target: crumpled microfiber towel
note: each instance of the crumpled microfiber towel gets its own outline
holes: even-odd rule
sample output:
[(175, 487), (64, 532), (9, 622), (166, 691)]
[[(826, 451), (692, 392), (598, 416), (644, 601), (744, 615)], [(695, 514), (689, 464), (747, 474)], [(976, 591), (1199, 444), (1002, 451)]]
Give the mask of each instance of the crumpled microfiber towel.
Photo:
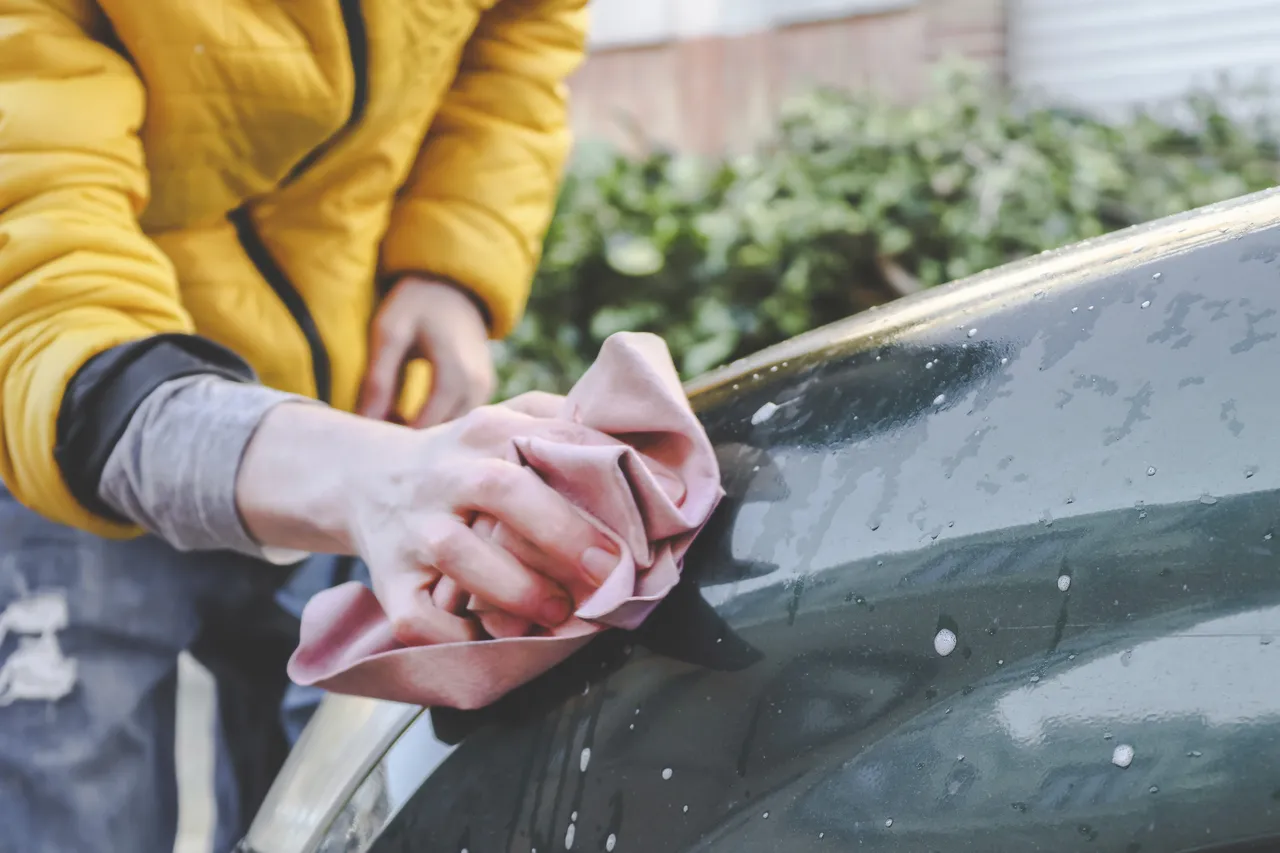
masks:
[[(356, 581), (314, 595), (302, 613), (300, 645), (289, 662), (289, 675), (295, 682), (336, 692), (417, 704), (470, 710), (486, 706), (564, 660), (609, 626), (634, 630), (678, 582), (685, 552), (723, 496), (718, 465), (711, 443), (690, 407), (664, 341), (650, 334), (619, 333), (606, 340), (598, 358), (567, 396), (562, 415), (617, 440), (610, 446), (585, 446), (516, 438), (511, 456), (540, 475), (614, 540), (623, 558), (602, 586), (579, 601), (573, 618), (553, 631), (531, 627), (472, 598), (469, 609), (491, 639), (410, 647), (400, 644), (373, 593)], [(448, 600), (458, 592), (446, 577), (432, 589), (433, 601)], [(482, 535), (492, 535), (494, 520), (481, 518), (472, 527)]]

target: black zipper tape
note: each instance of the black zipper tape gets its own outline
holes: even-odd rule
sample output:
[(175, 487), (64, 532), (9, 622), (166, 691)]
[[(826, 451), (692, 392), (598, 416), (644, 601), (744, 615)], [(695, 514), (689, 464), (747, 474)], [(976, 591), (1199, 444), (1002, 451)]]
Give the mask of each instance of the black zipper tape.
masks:
[(235, 228), (241, 246), (262, 276), (285, 305), (299, 327), (310, 349), (315, 380), (317, 398), (326, 403), (331, 402), (332, 388), (331, 366), (328, 354), (316, 323), (305, 301), (271, 254), (256, 229), (247, 208), (241, 207), (232, 212), (228, 217)]
[[(227, 216), (235, 228), (241, 245), (262, 276), (285, 305), (304, 335), (311, 352), (317, 396), (322, 402), (331, 402), (332, 390), (331, 363), (317, 325), (304, 299), (272, 256), (255, 227), (248, 209), (242, 206)], [(288, 185), (314, 164), (344, 135), (348, 133), (361, 121), (367, 108), (369, 89), (368, 60), (368, 35), (360, 0), (341, 0), (341, 11), (346, 30), (353, 73), (353, 96), (348, 118), (341, 129), (307, 154), (290, 171), (280, 186)]]

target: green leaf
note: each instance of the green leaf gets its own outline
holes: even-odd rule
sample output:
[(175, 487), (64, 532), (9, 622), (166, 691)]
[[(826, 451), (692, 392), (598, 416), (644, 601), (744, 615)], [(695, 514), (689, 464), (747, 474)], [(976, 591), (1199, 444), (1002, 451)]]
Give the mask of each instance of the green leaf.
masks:
[(879, 282), (878, 256), (887, 255), (928, 287), (1008, 261), (1171, 213), (1280, 184), (1280, 139), (1267, 92), (1216, 91), (1198, 94), (1182, 105), (1182, 115), (1152, 111), (1111, 122), (1004, 91), (977, 66), (947, 62), (935, 68), (933, 88), (912, 105), (870, 93), (823, 90), (804, 93), (784, 104), (773, 132), (755, 152), (718, 159), (657, 152), (630, 157), (607, 145), (580, 140), (547, 234), (526, 318), (495, 351), (503, 396), (532, 388), (565, 391), (593, 360), (603, 339), (618, 330), (641, 329), (663, 333), (683, 374), (690, 376), (893, 295)]

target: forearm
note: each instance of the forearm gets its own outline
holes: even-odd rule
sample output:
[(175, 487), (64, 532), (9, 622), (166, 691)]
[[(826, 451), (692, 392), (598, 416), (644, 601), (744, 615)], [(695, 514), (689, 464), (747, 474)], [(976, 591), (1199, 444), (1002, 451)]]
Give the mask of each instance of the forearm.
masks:
[(208, 360), (175, 361), (172, 353), (159, 359), (169, 365), (169, 377), (145, 393), (136, 377), (163, 376), (155, 367), (121, 349), (87, 366), (73, 381), (63, 414), (60, 457), (65, 475), (96, 513), (130, 521), (181, 550), (233, 550), (281, 563), (294, 562), (309, 552), (355, 554), (347, 511), (355, 487), (367, 475), (385, 471), (392, 478), (409, 451), (405, 444), (412, 430), (341, 413), (308, 399), (270, 389), (255, 382), (247, 366)]
[(96, 493), (105, 506), (181, 550), (233, 550), (280, 563), (295, 562), (306, 554), (261, 546), (246, 530), (235, 504), (235, 481), (244, 453), (264, 417), (281, 403), (301, 401), (296, 397), (253, 383), (233, 381), (216, 375), (200, 374), (169, 380), (154, 390), (138, 405), (102, 469)]
[(368, 504), (377, 512), (377, 501), (361, 500), (366, 482), (407, 485), (414, 460), (414, 430), (341, 412), (327, 407), (287, 403), (267, 412), (247, 447), (238, 472), (235, 491), (237, 507), (249, 534), (257, 541), (281, 548), (352, 555), (362, 551), (353, 531), (357, 519), (351, 517), (351, 506)]

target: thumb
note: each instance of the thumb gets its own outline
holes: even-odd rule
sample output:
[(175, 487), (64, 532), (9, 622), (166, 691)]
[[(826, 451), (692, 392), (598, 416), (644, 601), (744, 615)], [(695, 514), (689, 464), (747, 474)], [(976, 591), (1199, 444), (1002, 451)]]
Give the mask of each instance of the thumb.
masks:
[(366, 417), (384, 421), (391, 417), (400, 389), (404, 365), (407, 361), (412, 343), (412, 335), (399, 334), (394, 330), (379, 330), (375, 328), (371, 341), (370, 356), (361, 389), (358, 413)]

